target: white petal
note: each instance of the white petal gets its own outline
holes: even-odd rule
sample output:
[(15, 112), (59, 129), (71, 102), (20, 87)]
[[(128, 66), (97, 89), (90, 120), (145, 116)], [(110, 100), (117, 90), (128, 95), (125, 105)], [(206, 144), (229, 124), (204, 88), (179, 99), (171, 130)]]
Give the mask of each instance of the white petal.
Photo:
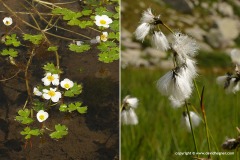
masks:
[(49, 100), (51, 97), (49, 94), (45, 93), (43, 94), (43, 98)]
[(51, 97), (51, 100), (54, 102), (58, 102), (61, 97), (61, 93), (59, 92), (54, 93), (57, 94), (55, 96)]
[(53, 85), (58, 86), (59, 84), (59, 79), (54, 79), (52, 82)]

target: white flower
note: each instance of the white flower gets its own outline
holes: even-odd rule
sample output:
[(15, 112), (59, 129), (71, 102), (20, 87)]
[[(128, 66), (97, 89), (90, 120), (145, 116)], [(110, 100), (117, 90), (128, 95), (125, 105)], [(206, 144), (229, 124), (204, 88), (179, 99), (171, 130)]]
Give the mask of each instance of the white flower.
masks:
[(127, 96), (123, 99), (123, 103), (127, 105), (128, 105), (133, 108), (137, 108), (138, 104), (139, 99), (138, 101), (138, 99), (134, 97), (130, 98), (129, 94), (128, 96)]
[(99, 42), (103, 41), (103, 42), (107, 41), (108, 37), (108, 33), (106, 32), (102, 32), (102, 35), (96, 37), (96, 40)]
[(232, 61), (234, 64), (240, 65), (240, 51), (236, 49), (233, 49), (230, 54)]
[(174, 41), (172, 45), (173, 50), (177, 53), (177, 60), (181, 63), (185, 63), (185, 59), (191, 57), (195, 57), (199, 48), (195, 40), (179, 32), (178, 32), (174, 34)]
[[(195, 113), (191, 111), (189, 112), (192, 124), (193, 129), (194, 128), (198, 126), (200, 124), (201, 120), (199, 116)], [(183, 115), (182, 120), (183, 124), (190, 133), (191, 129), (189, 118), (187, 112), (183, 112)]]
[(48, 100), (51, 99), (53, 103), (54, 102), (58, 102), (61, 97), (61, 93), (60, 92), (56, 92), (57, 88), (50, 88), (50, 90), (44, 89), (43, 90), (43, 98)]
[(49, 86), (51, 83), (56, 86), (59, 85), (59, 78), (58, 74), (56, 74), (46, 73), (46, 75), (43, 79), (42, 77), (42, 81), (43, 81), (45, 86)]
[(74, 84), (73, 81), (70, 80), (66, 78), (64, 80), (60, 82), (61, 87), (67, 90), (73, 87)]
[(170, 47), (167, 39), (165, 35), (160, 31), (158, 32), (154, 31), (154, 33), (152, 37), (152, 45), (158, 49), (159, 49), (163, 51), (167, 51)]
[(98, 26), (102, 26), (106, 28), (109, 28), (109, 24), (111, 24), (113, 22), (111, 18), (110, 18), (106, 15), (101, 15), (103, 16), (96, 15), (95, 18), (95, 24)]
[(143, 41), (145, 37), (146, 37), (149, 32), (151, 28), (151, 27), (149, 23), (143, 23), (141, 24), (137, 27), (137, 28), (135, 32), (136, 39), (141, 40)]
[(13, 21), (11, 17), (5, 17), (3, 20), (4, 25), (9, 26), (13, 23)]
[(80, 46), (85, 42), (81, 41), (76, 41), (76, 45), (78, 46)]
[(36, 116), (39, 122), (42, 122), (46, 120), (49, 116), (50, 115), (46, 112), (42, 110), (38, 111), (38, 112)]
[(34, 95), (38, 96), (42, 96), (42, 92), (40, 92), (38, 88), (34, 87), (33, 91)]
[(134, 125), (138, 124), (138, 118), (135, 112), (132, 108), (127, 109), (129, 110), (125, 109), (127, 110), (122, 110), (121, 115), (121, 120), (122, 124), (129, 125)]

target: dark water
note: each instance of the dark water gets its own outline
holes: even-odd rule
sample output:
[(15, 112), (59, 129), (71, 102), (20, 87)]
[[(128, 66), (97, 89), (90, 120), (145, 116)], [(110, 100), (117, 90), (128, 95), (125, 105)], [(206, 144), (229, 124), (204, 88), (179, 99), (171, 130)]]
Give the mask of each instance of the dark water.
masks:
[[(79, 54), (71, 52), (67, 49), (67, 45), (72, 42), (49, 36), (50, 41), (59, 46), (60, 66), (64, 73), (60, 76), (68, 78), (83, 85), (83, 93), (78, 97), (73, 99), (73, 101), (82, 101), (84, 105), (88, 105), (88, 112), (83, 115), (76, 113), (60, 113), (57, 106), (49, 110), (49, 117), (45, 124), (50, 128), (54, 128), (54, 124), (61, 123), (66, 125), (69, 130), (69, 134), (64, 138), (58, 141), (53, 140), (46, 134), (40, 137), (33, 137), (29, 143), (25, 146), (26, 142), (23, 136), (19, 135), (24, 126), (14, 120), (18, 110), (22, 108), (28, 96), (26, 88), (24, 71), (31, 51), (31, 46), (18, 48), (19, 55), (15, 60), (17, 66), (11, 64), (6, 57), (0, 56), (0, 80), (9, 78), (16, 74), (13, 78), (5, 81), (0, 81), (0, 160), (73, 160), (118, 159), (119, 133), (118, 123), (119, 89), (119, 61), (107, 64), (98, 61), (97, 56), (98, 51), (94, 45), (88, 52)], [(28, 70), (28, 77), (31, 88), (40, 83), (44, 73), (42, 66), (47, 62), (51, 62), (55, 63), (55, 54), (52, 52), (46, 52), (47, 45), (43, 42), (35, 51), (35, 55)], [(3, 35), (12, 28), (16, 27), (11, 33), (16, 33), (21, 41), (22, 30), (24, 33), (35, 34), (39, 32), (24, 25), (21, 21), (15, 18), (0, 2), (0, 11), (0, 20), (7, 16), (11, 16), (14, 22), (12, 26), (7, 28), (6, 26), (0, 24), (0, 34)], [(32, 11), (26, 1), (20, 0), (9, 0), (4, 2), (14, 11)], [(64, 21), (60, 20), (58, 25), (70, 29), (79, 33), (83, 33), (91, 37), (96, 37), (98, 33), (92, 30), (83, 30), (76, 27), (68, 27)], [(53, 28), (48, 32), (68, 37), (84, 40), (82, 37), (54, 28)], [(69, 4), (71, 5), (61, 6), (76, 10), (81, 9), (81, 3)], [(32, 16), (20, 14), (18, 15), (31, 24), (35, 24), (31, 17)], [(34, 15), (42, 28), (46, 25), (35, 13)], [(43, 6), (37, 5), (38, 10), (42, 12), (50, 12)], [(6, 46), (0, 43), (0, 51)], [(27, 10), (20, 6), (27, 5)], [(54, 2), (65, 2), (59, 0)], [(35, 123), (41, 128), (40, 124)], [(17, 29), (18, 26), (21, 30)]]

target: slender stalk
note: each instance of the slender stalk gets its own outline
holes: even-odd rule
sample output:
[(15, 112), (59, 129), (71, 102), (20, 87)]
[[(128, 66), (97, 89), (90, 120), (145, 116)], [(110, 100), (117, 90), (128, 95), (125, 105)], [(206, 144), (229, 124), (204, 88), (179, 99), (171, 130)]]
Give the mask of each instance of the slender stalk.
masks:
[(164, 23), (161, 24), (166, 28), (172, 33), (174, 33), (173, 30)]
[(27, 63), (27, 65), (25, 71), (25, 82), (28, 95), (29, 99), (30, 97), (30, 102), (32, 102), (32, 94), (30, 93), (32, 93), (30, 89), (28, 78), (28, 70), (30, 65), (32, 61), (32, 59), (34, 55), (35, 48), (34, 47), (31, 53), (30, 57)]
[[(203, 86), (201, 97), (200, 104), (200, 105), (203, 116), (205, 127), (207, 140), (208, 146), (208, 151), (210, 154), (211, 149), (209, 137), (209, 133), (207, 121), (205, 110), (203, 103), (204, 88)], [(211, 156), (209, 153), (208, 158), (211, 158)]]
[[(194, 131), (192, 125), (192, 123), (189, 110), (187, 102), (185, 100), (185, 104), (188, 116), (190, 124), (192, 137), (193, 139), (195, 150), (195, 152), (198, 152), (197, 145), (196, 146), (196, 141)], [(197, 156), (198, 158), (198, 155)]]

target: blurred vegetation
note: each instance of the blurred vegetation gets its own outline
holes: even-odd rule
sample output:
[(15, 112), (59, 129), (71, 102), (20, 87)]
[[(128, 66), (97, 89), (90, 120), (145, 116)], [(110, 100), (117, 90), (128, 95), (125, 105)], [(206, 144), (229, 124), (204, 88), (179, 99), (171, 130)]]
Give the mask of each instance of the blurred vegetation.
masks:
[[(127, 95), (130, 95), (139, 98), (139, 105), (136, 110), (139, 120), (139, 124), (135, 126), (121, 126), (121, 160), (152, 160), (156, 159), (161, 160), (192, 160), (192, 156), (176, 156), (174, 152), (187, 152), (194, 151), (194, 147), (191, 134), (184, 130), (181, 124), (181, 115), (185, 108), (172, 108), (167, 97), (161, 95), (156, 88), (156, 81), (167, 71), (142, 69), (124, 69), (121, 73), (122, 79), (121, 83), (122, 99)], [(233, 138), (238, 135), (236, 129), (237, 123), (240, 119), (239, 112), (239, 93), (235, 95), (233, 94), (226, 95), (223, 88), (216, 85), (216, 77), (220, 76), (213, 73), (208, 73), (204, 75), (200, 74), (196, 81), (200, 89), (205, 86), (204, 102), (208, 123), (212, 138), (210, 138), (211, 146), (211, 151), (225, 151), (221, 149), (221, 145), (225, 140), (226, 137)], [(208, 152), (207, 141), (205, 134), (204, 124), (202, 122), (199, 127), (195, 129), (196, 138), (198, 150), (202, 152)], [(195, 90), (189, 102), (194, 106), (201, 116), (199, 101), (197, 97), (196, 90)], [(234, 156), (221, 155), (222, 160), (236, 159), (236, 152)], [(213, 156), (213, 160), (219, 160), (220, 156)]]

